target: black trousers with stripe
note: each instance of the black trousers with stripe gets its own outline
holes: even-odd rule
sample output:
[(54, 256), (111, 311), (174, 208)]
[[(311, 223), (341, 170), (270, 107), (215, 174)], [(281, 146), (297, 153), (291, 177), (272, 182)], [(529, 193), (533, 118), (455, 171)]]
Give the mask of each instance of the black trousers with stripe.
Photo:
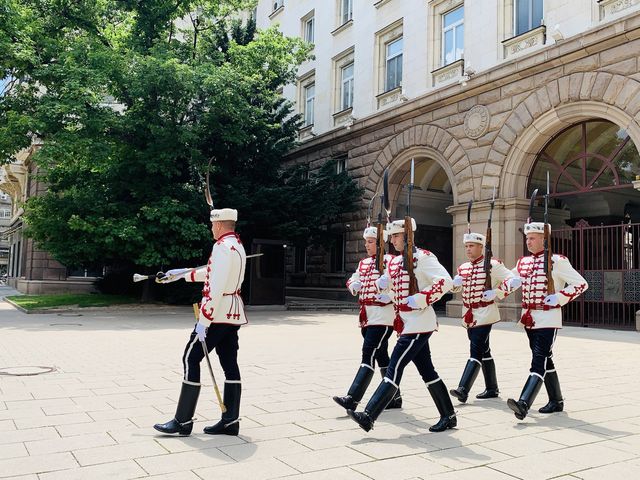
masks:
[[(206, 340), (207, 351), (210, 352), (215, 349), (227, 381), (240, 381), (241, 379), (237, 359), (237, 355), (239, 347), (238, 340), (238, 331), (240, 326), (236, 325), (212, 323), (207, 331)], [(184, 381), (200, 384), (201, 370), (200, 365), (204, 357), (204, 353), (201, 343), (196, 337), (195, 326), (186, 345), (182, 359), (184, 371)]]
[(544, 377), (546, 371), (554, 370), (555, 366), (552, 357), (553, 355), (552, 350), (557, 333), (557, 328), (543, 328), (539, 329), (525, 329), (529, 341), (529, 345), (532, 353), (532, 358), (530, 372)]
[(429, 339), (433, 332), (428, 333), (408, 334), (399, 337), (391, 356), (389, 366), (387, 370), (386, 377), (395, 385), (399, 387), (405, 367), (411, 362), (413, 362), (422, 378), (425, 383), (429, 383), (439, 378), (432, 363), (429, 345)]
[(492, 324), (481, 326), (467, 329), (467, 332), (470, 343), (470, 357), (480, 362), (481, 362), (483, 358), (491, 358), (491, 352), (489, 343)]
[(376, 365), (381, 368), (388, 367), (390, 359), (388, 352), (388, 341), (393, 331), (393, 327), (389, 326), (383, 326), (374, 325), (361, 328), (361, 333), (363, 337), (362, 356), (362, 363), (374, 369)]

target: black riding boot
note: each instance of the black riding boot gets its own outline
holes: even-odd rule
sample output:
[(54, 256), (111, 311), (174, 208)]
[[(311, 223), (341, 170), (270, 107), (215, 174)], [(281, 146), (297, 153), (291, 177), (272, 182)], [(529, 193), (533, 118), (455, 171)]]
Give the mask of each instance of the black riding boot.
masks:
[(158, 424), (154, 425), (154, 429), (166, 434), (190, 435), (193, 427), (193, 419), (201, 387), (202, 386), (185, 383), (183, 382), (174, 419), (163, 424)]
[(485, 384), (485, 390), (477, 395), (476, 394), (476, 398), (481, 399), (496, 398), (499, 394), (496, 372), (495, 363), (492, 358), (482, 359), (482, 370), (484, 378)]
[(549, 372), (546, 372), (544, 380), (545, 385), (549, 398), (549, 402), (538, 410), (541, 413), (547, 414), (557, 412), (562, 412), (563, 410), (564, 404), (559, 382), (557, 372), (554, 370)]
[(374, 393), (365, 408), (364, 412), (355, 412), (351, 409), (347, 410), (347, 414), (364, 430), (367, 432), (372, 429), (375, 421), (385, 408), (389, 402), (393, 399), (398, 389), (390, 382), (383, 380)]
[(450, 390), (450, 394), (458, 399), (461, 403), (465, 403), (467, 401), (469, 392), (479, 373), (481, 366), (479, 362), (470, 358), (467, 362), (460, 381), (458, 388)]
[[(398, 389), (394, 397), (388, 404), (386, 408), (387, 409), (398, 409), (402, 408), (402, 399), (400, 389)], [(380, 370), (383, 379), (385, 378), (387, 370), (388, 367), (381, 367)]]
[(361, 365), (345, 397), (334, 396), (333, 399), (338, 405), (348, 410), (353, 410), (357, 407), (370, 383), (374, 373), (373, 369), (367, 366)]
[(541, 377), (532, 373), (528, 378), (522, 391), (518, 402), (513, 399), (508, 399), (508, 406), (514, 413), (517, 419), (522, 420), (525, 418), (539, 391), (542, 385), (543, 381)]
[(440, 378), (438, 381), (427, 385), (428, 389), (439, 412), (441, 418), (437, 423), (429, 428), (429, 431), (434, 432), (441, 432), (453, 428), (457, 426), (457, 421), (456, 414), (444, 383)]
[(222, 415), (221, 421), (212, 426), (204, 427), (204, 433), (214, 435), (224, 434), (225, 435), (238, 435), (239, 431), (239, 411), (241, 395), (241, 383), (229, 383), (225, 382), (223, 399), (226, 410)]

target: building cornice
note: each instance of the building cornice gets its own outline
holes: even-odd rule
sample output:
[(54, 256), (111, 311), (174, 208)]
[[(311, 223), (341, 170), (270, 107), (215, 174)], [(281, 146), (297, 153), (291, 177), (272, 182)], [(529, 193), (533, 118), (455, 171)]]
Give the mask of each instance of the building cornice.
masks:
[(291, 151), (286, 158), (298, 157), (319, 149), (335, 145), (388, 126), (412, 119), (469, 98), (544, 72), (569, 64), (598, 53), (627, 43), (640, 37), (640, 13), (635, 13), (595, 27), (581, 34), (523, 56), (504, 62), (469, 79), (466, 86), (458, 84), (447, 85), (424, 94), (399, 105), (375, 113), (357, 120), (350, 129), (338, 128), (319, 135)]

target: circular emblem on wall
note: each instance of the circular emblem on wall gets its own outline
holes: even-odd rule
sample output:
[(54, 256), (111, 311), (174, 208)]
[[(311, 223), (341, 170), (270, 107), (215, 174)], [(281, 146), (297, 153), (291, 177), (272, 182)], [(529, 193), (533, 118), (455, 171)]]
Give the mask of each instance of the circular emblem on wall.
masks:
[(488, 108), (483, 105), (476, 105), (469, 110), (465, 116), (464, 123), (464, 131), (467, 136), (472, 139), (477, 139), (484, 135), (489, 127), (490, 115)]

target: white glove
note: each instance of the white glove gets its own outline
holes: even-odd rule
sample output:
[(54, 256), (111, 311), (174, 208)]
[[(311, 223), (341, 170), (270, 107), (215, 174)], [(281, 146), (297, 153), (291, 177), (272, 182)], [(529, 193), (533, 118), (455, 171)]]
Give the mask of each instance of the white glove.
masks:
[[(166, 272), (159, 279), (157, 276), (156, 281), (158, 283), (170, 283), (176, 281), (185, 277), (187, 273), (189, 273), (193, 270), (190, 268), (183, 268), (179, 269), (172, 269)], [(163, 272), (160, 272), (156, 275), (159, 275)]]
[(375, 295), (375, 300), (378, 302), (383, 303), (387, 303), (385, 304), (391, 303), (392, 300), (391, 300), (390, 296), (384, 293), (379, 294)]
[(360, 291), (362, 287), (362, 283), (358, 281), (355, 281), (350, 284), (349, 288), (352, 294), (355, 295)]
[(196, 325), (195, 330), (196, 335), (199, 341), (203, 342), (206, 340), (207, 328), (206, 326), (198, 322)]
[(490, 289), (492, 290), (487, 290), (483, 292), (482, 296), (482, 300), (486, 302), (487, 302), (491, 301), (495, 299), (497, 294), (495, 289)]
[(558, 295), (556, 294), (551, 294), (546, 296), (543, 302), (546, 305), (552, 307), (558, 306), (559, 302)]
[(462, 286), (463, 282), (463, 277), (459, 275), (456, 275), (453, 279), (453, 285), (455, 288), (460, 287)]
[(386, 275), (382, 275), (377, 279), (375, 283), (378, 290), (385, 290), (388, 288), (389, 284), (389, 277)]
[(421, 294), (416, 294), (414, 295), (409, 296), (402, 302), (405, 304), (410, 308), (413, 309), (421, 309), (421, 308), (418, 303), (417, 297)]
[(509, 289), (516, 289), (521, 287), (522, 283), (522, 278), (520, 277), (512, 277), (507, 281), (507, 285)]

